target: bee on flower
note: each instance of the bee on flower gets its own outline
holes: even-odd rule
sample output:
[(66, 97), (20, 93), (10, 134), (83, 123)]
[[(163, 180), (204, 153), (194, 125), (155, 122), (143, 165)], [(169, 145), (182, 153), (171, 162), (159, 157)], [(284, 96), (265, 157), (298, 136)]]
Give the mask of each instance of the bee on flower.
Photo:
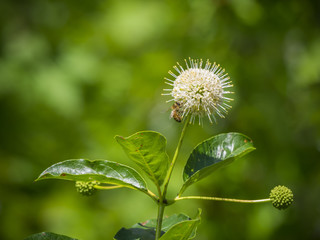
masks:
[(179, 63), (173, 67), (178, 74), (169, 71), (169, 73), (174, 79), (165, 78), (166, 84), (170, 85), (173, 89), (164, 89), (165, 93), (162, 95), (168, 95), (173, 98), (167, 102), (174, 101), (175, 103), (179, 103), (179, 112), (182, 120), (190, 115), (190, 123), (194, 123), (197, 117), (200, 125), (204, 116), (207, 116), (210, 122), (213, 123), (212, 119), (216, 122), (216, 114), (223, 119), (231, 107), (228, 103), (234, 100), (225, 95), (232, 93), (226, 89), (233, 87), (232, 82), (225, 70), (221, 68), (219, 64), (213, 63), (210, 63), (208, 59), (203, 67), (203, 60), (196, 59), (196, 60), (189, 58), (189, 61), (185, 60), (186, 68), (185, 70)]
[(171, 107), (172, 111), (171, 112), (170, 117), (174, 119), (175, 121), (180, 122), (182, 121), (182, 118), (180, 108), (181, 104), (179, 102), (175, 102)]

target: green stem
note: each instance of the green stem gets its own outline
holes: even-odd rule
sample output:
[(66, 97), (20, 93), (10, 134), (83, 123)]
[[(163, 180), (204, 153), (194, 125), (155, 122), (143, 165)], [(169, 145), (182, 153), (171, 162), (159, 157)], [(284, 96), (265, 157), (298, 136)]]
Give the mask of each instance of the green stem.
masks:
[(177, 197), (176, 196), (175, 201), (181, 200), (194, 199), (205, 200), (222, 201), (229, 202), (246, 203), (255, 203), (266, 202), (270, 202), (271, 200), (272, 199), (267, 199), (249, 200), (236, 199), (224, 198), (214, 197), (196, 196), (187, 196), (185, 197)]
[(163, 194), (164, 198), (166, 195), (168, 186), (172, 173), (174, 167), (180, 150), (182, 143), (186, 130), (186, 129), (189, 124), (190, 118), (190, 114), (185, 121), (180, 137), (176, 150), (171, 163), (166, 177), (164, 183), (164, 187), (162, 196)]
[(157, 220), (156, 233), (155, 240), (156, 240), (160, 239), (161, 235), (162, 222), (164, 213), (165, 206), (164, 205), (162, 202), (159, 202), (158, 209), (158, 216)]
[[(161, 188), (157, 183), (157, 189), (159, 197), (157, 197), (157, 201), (159, 201), (159, 199), (160, 199), (162, 194), (161, 189)], [(155, 197), (156, 195), (152, 193)], [(147, 191), (150, 192), (150, 190)]]
[(176, 148), (175, 153), (172, 160), (168, 170), (168, 172), (164, 181), (164, 187), (162, 192), (159, 197), (158, 208), (157, 224), (156, 231), (156, 236), (155, 240), (157, 240), (161, 237), (161, 233), (162, 223), (164, 213), (165, 205), (167, 205), (163, 202), (166, 201), (166, 197), (168, 185), (171, 177), (172, 173), (174, 167), (180, 150), (185, 133), (190, 120), (190, 116), (189, 115), (185, 121), (180, 137), (178, 144)]
[(107, 186), (95, 185), (94, 188), (102, 190), (108, 190), (120, 188), (125, 187), (123, 186), (117, 185), (111, 186)]

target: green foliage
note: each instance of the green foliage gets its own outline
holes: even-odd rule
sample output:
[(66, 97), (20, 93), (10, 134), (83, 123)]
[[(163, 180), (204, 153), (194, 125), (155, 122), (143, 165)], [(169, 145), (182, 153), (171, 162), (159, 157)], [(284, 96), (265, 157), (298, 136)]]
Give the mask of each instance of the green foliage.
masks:
[(231, 163), (235, 160), (247, 154), (255, 149), (250, 138), (242, 134), (238, 133), (228, 133), (224, 134), (220, 134), (204, 141), (195, 147), (190, 156), (185, 166), (183, 175), (184, 183), (179, 193), (180, 196), (184, 192), (187, 187), (196, 182), (206, 177), (218, 169)]
[[(190, 217), (184, 214), (180, 213), (181, 214), (174, 214), (168, 217), (164, 217), (162, 224), (162, 228), (160, 229), (164, 232), (167, 232), (172, 226), (178, 223), (183, 221), (190, 220)], [(133, 227), (148, 228), (156, 228), (157, 220), (158, 219), (150, 219), (152, 220), (148, 220), (142, 223), (140, 223), (133, 225)]]
[[(162, 230), (161, 234), (163, 237), (166, 236), (165, 239), (181, 239), (190, 239), (195, 237), (197, 225), (200, 223), (200, 209), (199, 213), (196, 219), (192, 220), (187, 215), (183, 214), (175, 214), (169, 217), (164, 217), (162, 225)], [(117, 233), (113, 239), (120, 240), (134, 240), (138, 239), (145, 240), (154, 240), (155, 236), (155, 230), (157, 222), (157, 219), (152, 219), (146, 221), (142, 223), (138, 223), (134, 225), (129, 229), (121, 228)], [(181, 238), (175, 238), (179, 236)]]
[(160, 187), (162, 184), (167, 173), (168, 168), (169, 160), (168, 156), (166, 152), (166, 140), (164, 136), (159, 133), (151, 131), (142, 131), (125, 138), (120, 136), (115, 137), (117, 141), (122, 147), (131, 160), (133, 160), (149, 177), (155, 184), (156, 186)]
[(59, 235), (54, 233), (46, 232), (41, 232), (43, 233), (38, 233), (30, 236), (24, 239), (25, 240), (76, 240), (78, 239), (68, 237), (63, 235)]
[[(76, 186), (79, 192), (90, 196), (96, 185), (101, 183), (110, 184), (131, 188), (144, 192), (150, 195), (154, 198), (154, 194), (147, 190), (146, 184), (141, 176), (133, 169), (127, 166), (117, 163), (105, 160), (97, 160), (93, 161), (82, 159), (73, 159), (64, 161), (53, 165), (40, 174), (37, 180), (48, 179), (58, 179), (76, 181)], [(252, 144), (252, 140), (244, 135), (237, 133), (227, 133), (218, 135), (206, 140), (195, 147), (188, 160), (184, 170), (184, 178), (185, 182), (180, 191), (179, 196), (190, 185), (200, 180), (219, 168), (229, 164), (236, 159), (241, 157), (255, 149)], [(166, 145), (166, 140), (160, 133), (148, 131), (142, 131), (125, 138), (116, 135), (116, 139), (131, 159), (138, 164), (141, 169), (150, 177), (157, 186), (161, 195), (160, 187), (163, 182), (168, 170), (168, 156), (165, 151)], [(159, 214), (157, 220), (149, 220), (142, 224), (137, 224), (129, 229), (121, 228), (114, 238), (117, 240), (149, 240), (158, 239), (157, 236), (161, 236), (160, 240), (186, 240), (194, 238), (196, 234), (196, 229), (200, 222), (201, 209), (197, 216), (195, 220), (190, 220), (188, 216), (184, 215), (175, 215), (160, 221), (163, 216)], [(161, 227), (161, 234), (157, 235), (155, 230)], [(160, 195), (160, 200), (167, 197)], [(157, 201), (159, 208), (162, 202)]]
[[(110, 159), (126, 164), (128, 160), (122, 156), (112, 136), (119, 134), (126, 136), (143, 129), (160, 131), (168, 140), (167, 150), (170, 156), (174, 150), (178, 124), (171, 121), (166, 113), (169, 107), (159, 96), (164, 85), (161, 81), (165, 72), (177, 62), (189, 57), (209, 59), (226, 67), (235, 86), (235, 104), (226, 121), (218, 121), (218, 125), (189, 128), (176, 169), (182, 169), (190, 151), (198, 142), (221, 132), (240, 131), (251, 137), (259, 151), (248, 157), (249, 162), (239, 161), (223, 171), (217, 171), (212, 178), (205, 178), (188, 192), (205, 196), (209, 192), (232, 196), (264, 196), (266, 190), (280, 183), (293, 185), (298, 198), (293, 207), (286, 212), (269, 211), (269, 206), (257, 207), (237, 207), (232, 204), (211, 204), (201, 201), (195, 201), (187, 207), (185, 202), (174, 205), (177, 212), (193, 213), (192, 204), (206, 209), (198, 239), (319, 239), (319, 215), (314, 209), (320, 198), (319, 184), (320, 88), (320, 59), (319, 0), (264, 1), (244, 0), (220, 1), (202, 0), (152, 1), (130, 0), (91, 1), (3, 0), (0, 4), (1, 20), (0, 63), (0, 123), (1, 127), (0, 150), (0, 194), (1, 198), (0, 239), (13, 240), (22, 239), (30, 233), (51, 230), (85, 240), (112, 239), (116, 231), (126, 224), (137, 222), (137, 218), (149, 219), (155, 203), (148, 200), (141, 208), (143, 196), (132, 191), (115, 190), (99, 195), (99, 202), (92, 203), (93, 199), (81, 198), (66, 184), (56, 181), (31, 183), (37, 175), (54, 162), (69, 158)], [(107, 223), (107, 219), (112, 219), (112, 228)], [(94, 222), (99, 222), (93, 227), (89, 227)]]
[(169, 229), (160, 239), (161, 240), (186, 240), (191, 239), (195, 237), (195, 233), (197, 228), (200, 223), (200, 221), (201, 209), (200, 208), (197, 216), (195, 219), (191, 220), (182, 221), (176, 224)]
[(75, 159), (71, 160), (68, 160), (55, 164), (48, 168), (43, 172), (40, 175), (36, 180), (51, 179), (56, 179), (88, 182), (97, 181), (101, 183), (112, 184), (139, 190), (143, 192), (147, 192), (147, 188), (144, 179), (140, 176), (138, 172), (131, 168), (122, 164), (105, 160), (96, 160), (92, 161), (83, 159)]
[(156, 233), (154, 229), (133, 228), (131, 228), (129, 229), (121, 228), (114, 237), (115, 240), (154, 240), (155, 238), (155, 233)]

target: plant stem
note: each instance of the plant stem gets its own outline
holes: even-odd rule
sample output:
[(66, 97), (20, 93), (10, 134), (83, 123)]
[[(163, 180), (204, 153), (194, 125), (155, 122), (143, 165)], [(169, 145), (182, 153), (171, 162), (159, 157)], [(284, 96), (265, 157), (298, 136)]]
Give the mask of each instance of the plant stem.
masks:
[(95, 185), (94, 188), (102, 190), (108, 190), (120, 188), (125, 187), (123, 186), (118, 185), (110, 186), (105, 186)]
[(158, 206), (157, 226), (156, 227), (156, 236), (155, 240), (157, 240), (161, 237), (161, 233), (162, 223), (164, 213), (165, 205), (164, 201), (166, 200), (167, 189), (172, 173), (174, 167), (180, 150), (185, 133), (190, 120), (190, 116), (188, 116), (184, 124), (175, 152), (167, 173), (164, 183), (164, 187), (162, 193), (159, 197)]
[(271, 200), (272, 199), (267, 199), (249, 200), (236, 199), (224, 198), (214, 197), (196, 196), (187, 196), (185, 197), (177, 197), (176, 196), (175, 201), (181, 200), (194, 199), (205, 200), (222, 201), (229, 202), (246, 203), (255, 203), (266, 202), (270, 202)]
[(190, 118), (190, 114), (185, 121), (180, 137), (176, 150), (171, 163), (166, 177), (164, 183), (164, 187), (162, 196), (163, 194), (164, 198), (166, 195), (168, 186), (172, 173), (174, 167), (180, 150), (182, 143), (186, 130), (186, 129), (189, 124)]
[(164, 202), (159, 202), (158, 207), (158, 216), (157, 220), (156, 233), (155, 240), (157, 240), (161, 237), (161, 233), (162, 223), (164, 212), (165, 207), (163, 203)]

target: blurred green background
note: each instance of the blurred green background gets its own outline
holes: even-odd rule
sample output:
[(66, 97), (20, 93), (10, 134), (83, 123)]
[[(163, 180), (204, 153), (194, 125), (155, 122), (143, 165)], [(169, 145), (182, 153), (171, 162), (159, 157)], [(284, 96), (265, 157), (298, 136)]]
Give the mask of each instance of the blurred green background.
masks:
[(127, 189), (100, 192), (91, 198), (80, 197), (71, 182), (55, 181), (32, 182), (44, 169), (57, 162), (73, 158), (106, 159), (123, 163), (135, 167), (114, 140), (115, 135), (129, 136), (139, 130), (153, 130), (161, 132), (168, 138), (168, 155), (173, 156), (181, 125), (169, 119), (170, 105), (161, 94), (165, 85), (163, 79), (172, 66), (188, 57), (207, 59), (218, 62), (227, 70), (235, 86), (233, 109), (225, 120), (218, 119), (218, 125), (212, 125), (206, 120), (203, 128), (197, 125), (192, 126), (188, 131), (170, 189), (169, 195), (173, 198), (182, 182), (181, 171), (191, 149), (199, 142), (218, 133), (233, 131), (244, 133), (252, 138), (257, 149), (247, 157), (221, 170), (190, 188), (184, 195), (201, 195), (251, 199), (266, 198), (273, 187), (279, 184), (289, 186), (295, 194), (295, 202), (288, 210), (280, 211), (267, 204), (247, 205), (198, 201), (182, 201), (166, 209), (166, 215), (182, 212), (194, 217), (199, 206), (204, 210), (197, 239), (320, 239), (320, 9), (320, 1), (296, 0), (287, 1), (225, 0), (120, 0), (91, 1), (59, 0), (2, 0), (0, 4), (1, 37), (0, 42), (0, 185), (0, 240), (18, 240), (37, 232), (49, 231), (67, 235), (83, 240), (110, 239), (122, 227), (130, 227), (135, 223), (156, 217), (156, 206), (146, 195)]

